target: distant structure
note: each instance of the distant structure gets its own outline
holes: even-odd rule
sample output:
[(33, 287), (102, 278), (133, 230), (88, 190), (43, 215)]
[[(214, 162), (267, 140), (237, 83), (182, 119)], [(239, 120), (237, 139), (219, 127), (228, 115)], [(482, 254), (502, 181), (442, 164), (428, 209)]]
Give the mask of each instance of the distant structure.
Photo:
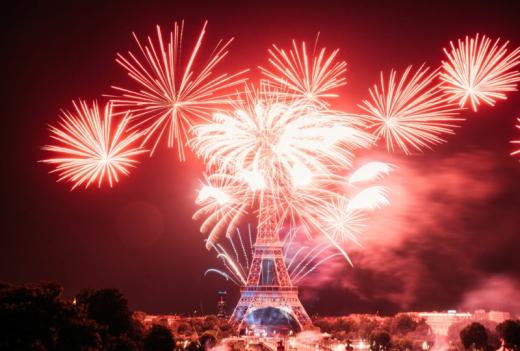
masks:
[(455, 310), (449, 310), (446, 312), (421, 312), (417, 313), (418, 316), (425, 319), (427, 324), (431, 327), (433, 332), (435, 335), (444, 337), (448, 335), (448, 330), (452, 324), (462, 321), (468, 321), (468, 323), (474, 321), (492, 321), (496, 323), (500, 323), (511, 318), (510, 312), (494, 311), (487, 311), (480, 309), (482, 310), (477, 310), (472, 313), (466, 312), (458, 312)]
[(225, 318), (227, 316), (226, 309), (226, 303), (225, 296), (227, 295), (227, 291), (218, 291), (217, 296), (218, 294), (217, 309), (217, 317), (221, 318)]
[(464, 320), (472, 320), (472, 314), (467, 312), (458, 312), (454, 310), (450, 310), (446, 312), (422, 312), (418, 313), (418, 316), (425, 319), (427, 324), (431, 327), (433, 333), (439, 336), (448, 336), (448, 331), (450, 326), (455, 323)]

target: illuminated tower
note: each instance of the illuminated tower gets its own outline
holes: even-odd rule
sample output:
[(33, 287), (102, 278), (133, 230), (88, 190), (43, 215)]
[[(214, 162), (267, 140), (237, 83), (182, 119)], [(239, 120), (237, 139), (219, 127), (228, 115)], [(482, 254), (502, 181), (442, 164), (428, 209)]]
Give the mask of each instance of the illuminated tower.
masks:
[(246, 326), (259, 325), (267, 329), (276, 328), (282, 318), (287, 322), (290, 329), (306, 329), (312, 325), (311, 321), (300, 301), (298, 295), (298, 288), (292, 284), (284, 259), (282, 242), (280, 240), (275, 216), (268, 203), (265, 194), (260, 204), (257, 235), (253, 250), (253, 256), (246, 284), (241, 287), (241, 297), (231, 317), (231, 322), (241, 330)]
[(227, 292), (225, 291), (219, 291), (218, 294), (219, 299), (217, 302), (217, 317), (222, 318), (224, 318), (226, 315), (226, 302), (224, 298), (227, 294)]

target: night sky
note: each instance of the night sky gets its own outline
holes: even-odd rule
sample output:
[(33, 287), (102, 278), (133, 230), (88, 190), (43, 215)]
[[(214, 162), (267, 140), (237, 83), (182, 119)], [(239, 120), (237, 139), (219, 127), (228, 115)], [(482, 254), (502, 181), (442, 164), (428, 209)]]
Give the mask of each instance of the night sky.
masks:
[[(47, 156), (39, 147), (49, 142), (47, 125), (56, 122), (60, 108), (70, 108), (73, 98), (105, 100), (111, 85), (134, 86), (114, 60), (116, 53), (136, 49), (130, 33), (153, 34), (157, 23), (166, 31), (176, 20), (186, 20), (186, 43), (190, 45), (206, 19), (209, 23), (205, 46), (209, 49), (221, 38), (236, 37), (222, 68), (231, 72), (250, 67), (252, 80), (259, 75), (256, 66), (266, 64), (267, 49), (274, 43), (287, 48), (292, 38), (313, 43), (319, 31), (319, 45), (340, 49), (340, 57), (348, 62), (347, 85), (339, 90), (342, 97), (332, 103), (336, 108), (358, 112), (356, 105), (368, 95), (368, 88), (378, 81), (380, 70), (404, 70), (408, 64), (438, 66), (450, 41), (477, 32), (510, 40), (512, 46), (520, 46), (520, 1), (353, 1), (271, 2), (186, 1), (100, 2), (37, 1), (20, 3), (3, 11), (1, 28), (3, 160), (2, 175), (2, 227), (0, 237), (0, 280), (16, 283), (54, 281), (64, 286), (67, 297), (84, 288), (120, 288), (133, 308), (153, 313), (215, 311), (216, 291), (226, 289), (230, 294), (229, 303), (234, 305), (238, 289), (216, 276), (202, 277), (206, 268), (219, 265), (214, 253), (206, 251), (197, 223), (191, 219), (203, 166), (190, 152), (187, 163), (178, 162), (175, 150), (160, 147), (154, 158), (143, 157), (140, 166), (113, 188), (69, 191), (69, 185), (56, 182), (56, 176), (47, 174), (49, 166), (36, 162)], [(362, 238), (364, 249), (347, 247), (356, 265), (350, 268), (343, 260), (335, 261), (304, 281), (302, 289), (303, 302), (310, 313), (333, 314), (359, 312), (393, 313), (402, 310), (428, 310), (490, 308), (507, 309), (520, 313), (520, 163), (510, 155), (512, 138), (520, 138), (513, 126), (520, 113), (520, 92), (516, 92), (493, 108), (483, 107), (478, 113), (462, 112), (466, 120), (447, 143), (423, 154), (408, 156), (387, 153), (382, 147), (359, 155), (359, 160), (376, 159), (394, 163), (399, 168), (388, 178), (393, 206), (378, 213)]]

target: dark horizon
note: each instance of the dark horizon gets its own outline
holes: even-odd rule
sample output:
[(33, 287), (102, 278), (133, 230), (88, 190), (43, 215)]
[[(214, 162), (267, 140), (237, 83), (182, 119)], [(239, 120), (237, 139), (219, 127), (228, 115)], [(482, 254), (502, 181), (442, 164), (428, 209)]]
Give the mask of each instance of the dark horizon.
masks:
[[(202, 163), (190, 152), (186, 163), (178, 162), (176, 151), (162, 146), (152, 158), (141, 157), (141, 164), (112, 188), (70, 190), (67, 183), (57, 183), (48, 166), (37, 162), (46, 156), (40, 147), (48, 143), (47, 125), (56, 123), (60, 109), (70, 109), (72, 100), (80, 99), (105, 101), (111, 85), (130, 84), (124, 72), (114, 61), (116, 53), (136, 49), (130, 32), (134, 31), (141, 37), (154, 34), (156, 24), (168, 30), (174, 21), (185, 20), (185, 41), (189, 47), (205, 20), (209, 20), (205, 48), (210, 49), (221, 38), (235, 37), (223, 66), (229, 73), (250, 67), (252, 80), (259, 76), (256, 66), (266, 64), (268, 48), (274, 43), (287, 48), (293, 38), (313, 43), (319, 31), (319, 45), (340, 49), (340, 58), (348, 61), (347, 86), (338, 89), (341, 97), (331, 104), (347, 111), (358, 111), (356, 105), (368, 95), (368, 89), (379, 80), (379, 71), (404, 70), (409, 64), (438, 66), (449, 41), (477, 33), (510, 41), (510, 48), (520, 47), (519, 2), (473, 2), (362, 1), (306, 3), (255, 3), (155, 1), (147, 4), (109, 2), (41, 2), (11, 4), (2, 23), (4, 120), (5, 166), (2, 174), (4, 189), (3, 229), (0, 238), (0, 281), (18, 283), (52, 281), (64, 286), (67, 297), (85, 288), (119, 288), (128, 299), (132, 308), (150, 313), (188, 313), (203, 308), (205, 313), (215, 313), (218, 290), (228, 290), (228, 305), (233, 306), (238, 296), (238, 289), (217, 276), (202, 276), (207, 268), (219, 265), (214, 253), (205, 249), (199, 222), (193, 221), (194, 201), (203, 171)], [(467, 119), (445, 143), (421, 154), (410, 156), (387, 153), (383, 147), (359, 154), (359, 161), (375, 159), (394, 163), (400, 167), (388, 179), (393, 206), (376, 217), (361, 240), (365, 249), (349, 248), (355, 265), (352, 269), (341, 259), (318, 271), (301, 286), (302, 301), (310, 314), (393, 313), (400, 311), (413, 311), (483, 308), (506, 309), (519, 314), (520, 265), (518, 237), (520, 225), (520, 162), (508, 154), (514, 149), (509, 141), (520, 137), (513, 125), (520, 114), (520, 92), (514, 92), (494, 107), (483, 107), (477, 114), (466, 110), (461, 116)]]

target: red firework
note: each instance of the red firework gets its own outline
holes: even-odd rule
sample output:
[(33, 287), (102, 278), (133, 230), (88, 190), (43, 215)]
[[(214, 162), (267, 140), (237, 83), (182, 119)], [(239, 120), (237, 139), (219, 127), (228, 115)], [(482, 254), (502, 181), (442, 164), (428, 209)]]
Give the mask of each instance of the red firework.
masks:
[(497, 100), (503, 100), (507, 98), (505, 92), (517, 91), (517, 84), (520, 80), (520, 72), (513, 70), (520, 62), (520, 47), (508, 53), (508, 40), (499, 46), (500, 38), (492, 44), (492, 40), (484, 35), (480, 37), (478, 33), (473, 39), (466, 36), (464, 41), (458, 40), (457, 47), (450, 41), (451, 51), (443, 49), (448, 59), (442, 63), (443, 70), (440, 75), (441, 79), (444, 83), (442, 89), (451, 96), (450, 101), (457, 101), (461, 108), (471, 105), (472, 109), (476, 112), (481, 102), (493, 106)]
[(127, 57), (118, 53), (116, 61), (127, 71), (129, 76), (139, 85), (139, 90), (113, 87), (123, 95), (113, 98), (114, 105), (132, 111), (132, 127), (145, 130), (144, 144), (152, 140), (151, 155), (166, 132), (168, 148), (176, 144), (180, 161), (185, 159), (185, 148), (188, 130), (199, 121), (207, 119), (216, 106), (229, 103), (230, 94), (224, 92), (225, 89), (241, 83), (245, 80), (239, 77), (244, 71), (231, 75), (225, 74), (215, 75), (214, 71), (216, 67), (228, 53), (227, 48), (233, 39), (226, 42), (219, 41), (205, 65), (195, 66), (205, 33), (207, 21), (204, 25), (185, 66), (181, 66), (181, 47), (184, 23), (175, 23), (173, 30), (165, 40), (158, 25), (156, 42), (149, 37), (144, 45), (133, 33), (140, 52), (140, 59), (130, 51)]
[(292, 48), (288, 51), (279, 48), (274, 44), (273, 49), (269, 49), (269, 62), (272, 66), (271, 70), (263, 67), (259, 67), (262, 72), (268, 79), (269, 83), (286, 97), (296, 99), (303, 99), (323, 107), (327, 107), (328, 103), (324, 100), (331, 98), (339, 96), (331, 91), (346, 84), (346, 80), (344, 76), (347, 64), (343, 61), (336, 61), (339, 48), (328, 54), (325, 48), (321, 48), (317, 54), (308, 51), (305, 42), (302, 43), (300, 48), (294, 40), (292, 42)]
[(438, 70), (430, 71), (428, 67), (421, 66), (413, 73), (410, 65), (398, 79), (396, 72), (392, 70), (387, 80), (382, 72), (379, 85), (375, 85), (369, 91), (371, 100), (365, 100), (358, 106), (367, 113), (362, 116), (368, 120), (369, 128), (373, 131), (377, 138), (384, 138), (388, 150), (394, 151), (397, 147), (407, 154), (413, 149), (420, 151), (425, 148), (431, 148), (432, 145), (444, 142), (442, 134), (454, 134), (453, 129), (457, 126), (453, 123), (462, 119), (456, 117), (459, 112), (458, 106), (447, 101), (445, 96), (435, 81), (438, 75)]
[(139, 148), (138, 141), (143, 134), (137, 132), (125, 133), (129, 117), (127, 113), (116, 128), (112, 128), (112, 104), (108, 103), (105, 107), (102, 118), (97, 102), (93, 102), (91, 107), (84, 101), (80, 101), (78, 105), (73, 101), (74, 111), (63, 111), (57, 127), (50, 126), (51, 138), (58, 143), (51, 145), (46, 145), (41, 149), (51, 152), (55, 156), (41, 161), (55, 166), (51, 173), (59, 173), (59, 181), (66, 180), (73, 183), (72, 189), (84, 184), (86, 189), (92, 183), (98, 183), (98, 187), (107, 182), (112, 187), (114, 182), (118, 182), (120, 174), (128, 175), (130, 169), (138, 162), (134, 157), (147, 151)]

